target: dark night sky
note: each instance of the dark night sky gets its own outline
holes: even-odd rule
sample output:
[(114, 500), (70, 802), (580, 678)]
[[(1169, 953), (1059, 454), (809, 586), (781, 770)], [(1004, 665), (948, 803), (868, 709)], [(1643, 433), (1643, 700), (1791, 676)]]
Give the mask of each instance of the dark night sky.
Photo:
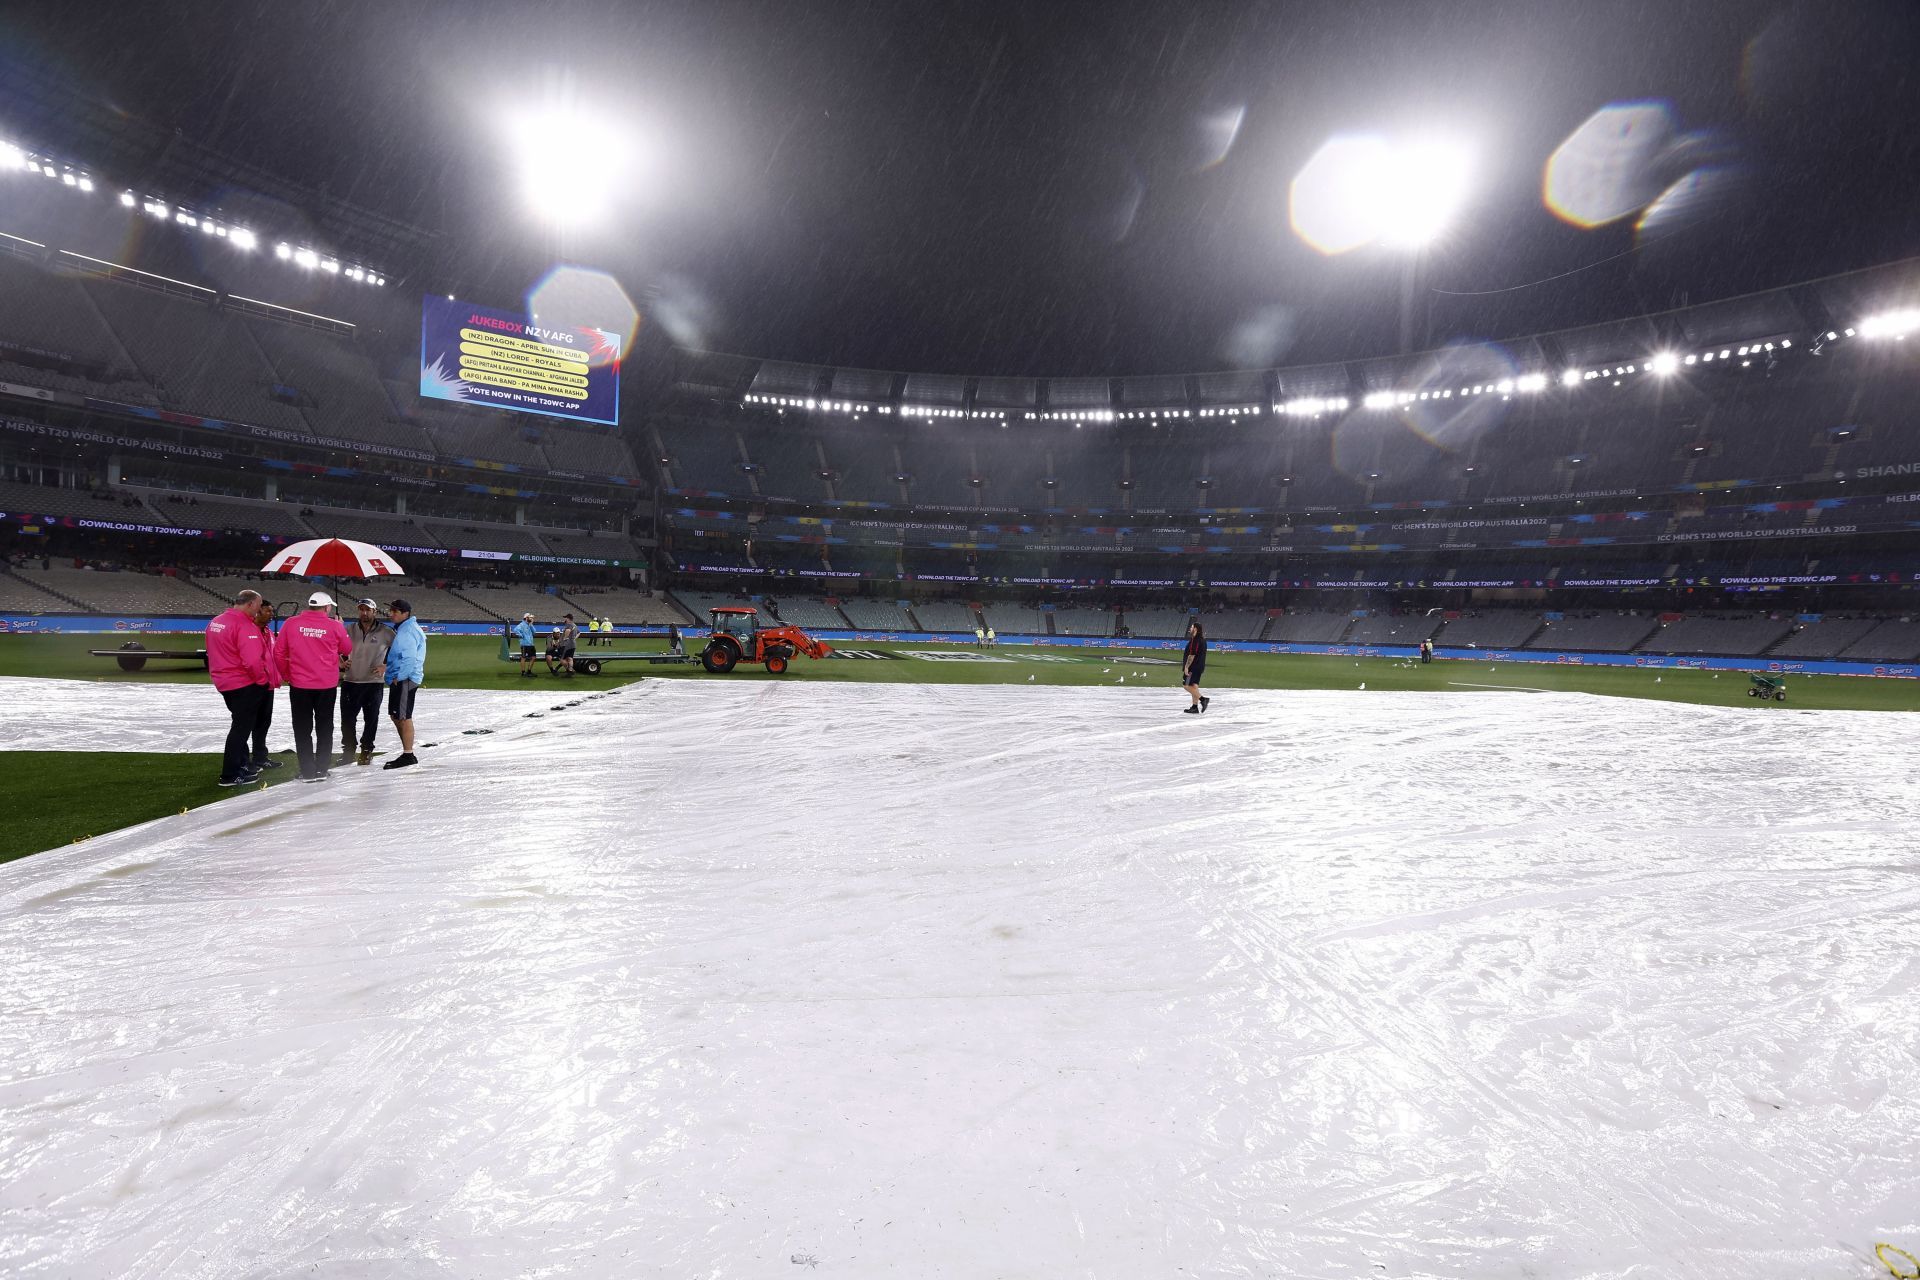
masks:
[[(1286, 221), (1289, 178), (1331, 132), (1439, 127), (1466, 138), (1478, 154), (1472, 203), (1425, 263), (1420, 295), (1433, 337), (1504, 336), (1705, 300), (1914, 253), (1920, 4), (1347, 0), (1345, 3), (15, 4), (0, 12), (0, 57), (49, 71), (85, 96), (287, 177), (442, 234), (445, 279), (412, 279), (482, 299), (514, 296), (563, 252), (696, 319), (705, 345), (769, 357), (953, 373), (1142, 374), (1378, 355), (1397, 343), (1402, 258), (1380, 249), (1326, 259), (1297, 242)], [(1454, 291), (1500, 290), (1595, 263), (1635, 245), (1628, 224), (1581, 231), (1542, 207), (1540, 172), (1554, 145), (1609, 101), (1659, 99), (1684, 130), (1709, 131), (1722, 166), (1742, 180), (1697, 223), (1641, 251), (1547, 284), (1462, 299)], [(561, 243), (524, 217), (503, 165), (497, 122), (560, 78), (617, 113), (650, 159), (610, 230)], [(1230, 150), (1208, 165), (1200, 122), (1244, 108)], [(0, 89), (0, 126), (58, 132)]]

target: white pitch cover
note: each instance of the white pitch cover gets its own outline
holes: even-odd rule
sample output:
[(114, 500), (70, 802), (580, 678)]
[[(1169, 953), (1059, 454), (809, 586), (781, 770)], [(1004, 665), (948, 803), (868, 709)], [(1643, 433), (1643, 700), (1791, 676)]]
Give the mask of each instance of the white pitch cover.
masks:
[[(324, 787), (278, 786), (0, 867), (0, 1263), (7, 1276), (637, 1277), (1685, 1277), (1868, 1276), (1876, 1241), (1920, 1251), (1920, 821), (1909, 717), (1481, 691), (1444, 694), (1217, 692), (1201, 717), (1175, 688), (830, 684), (687, 679), (467, 706), (429, 686), (420, 693), (421, 767), (338, 771)], [(219, 727), (207, 691), (77, 684), (40, 706), (75, 726), (144, 711), (176, 729)], [(15, 743), (22, 685), (7, 681), (3, 718)]]

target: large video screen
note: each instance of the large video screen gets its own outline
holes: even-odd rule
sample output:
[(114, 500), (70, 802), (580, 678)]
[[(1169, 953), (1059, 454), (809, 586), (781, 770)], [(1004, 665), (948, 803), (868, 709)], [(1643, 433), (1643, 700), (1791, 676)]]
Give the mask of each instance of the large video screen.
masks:
[(537, 319), (438, 296), (423, 300), (420, 394), (425, 397), (617, 426), (619, 372), (623, 334), (587, 327), (543, 327)]

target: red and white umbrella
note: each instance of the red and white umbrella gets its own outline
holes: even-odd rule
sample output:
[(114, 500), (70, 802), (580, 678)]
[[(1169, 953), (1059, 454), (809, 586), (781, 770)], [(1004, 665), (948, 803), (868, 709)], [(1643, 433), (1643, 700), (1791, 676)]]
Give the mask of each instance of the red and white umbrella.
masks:
[(405, 571), (389, 553), (373, 545), (347, 539), (312, 539), (291, 544), (280, 550), (262, 569), (262, 573), (280, 573), (311, 577), (317, 576), (369, 578), (402, 575)]

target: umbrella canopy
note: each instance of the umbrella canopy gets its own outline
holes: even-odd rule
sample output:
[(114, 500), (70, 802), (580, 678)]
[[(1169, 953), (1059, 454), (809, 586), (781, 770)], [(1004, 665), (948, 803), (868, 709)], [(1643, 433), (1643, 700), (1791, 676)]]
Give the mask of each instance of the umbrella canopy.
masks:
[(276, 553), (260, 572), (312, 576), (355, 577), (367, 578), (402, 575), (405, 571), (389, 553), (372, 545), (347, 539), (312, 539), (288, 545)]

